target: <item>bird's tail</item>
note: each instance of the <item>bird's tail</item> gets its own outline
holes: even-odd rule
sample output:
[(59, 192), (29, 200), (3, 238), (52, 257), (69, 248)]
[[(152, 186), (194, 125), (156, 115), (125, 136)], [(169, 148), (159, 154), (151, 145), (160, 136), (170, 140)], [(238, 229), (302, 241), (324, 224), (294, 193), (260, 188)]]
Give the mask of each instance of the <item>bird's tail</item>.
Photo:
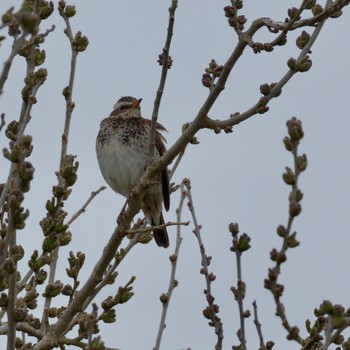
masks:
[[(166, 227), (162, 228), (153, 230), (153, 232), (154, 238), (158, 246), (166, 248), (169, 246), (169, 239)], [(160, 225), (164, 224), (164, 220), (162, 212), (160, 216), (159, 225)], [(152, 225), (155, 225), (153, 218), (152, 220)]]

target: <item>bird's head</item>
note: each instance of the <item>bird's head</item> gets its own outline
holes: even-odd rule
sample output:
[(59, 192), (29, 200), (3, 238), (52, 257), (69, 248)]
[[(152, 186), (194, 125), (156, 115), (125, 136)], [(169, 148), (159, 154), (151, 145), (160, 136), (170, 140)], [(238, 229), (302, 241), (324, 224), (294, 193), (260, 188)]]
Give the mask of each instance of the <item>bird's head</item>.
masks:
[(117, 115), (125, 117), (140, 117), (141, 115), (140, 108), (140, 104), (142, 100), (142, 97), (141, 99), (137, 99), (134, 97), (129, 96), (125, 96), (120, 98), (114, 106), (114, 110), (112, 113), (113, 115)]

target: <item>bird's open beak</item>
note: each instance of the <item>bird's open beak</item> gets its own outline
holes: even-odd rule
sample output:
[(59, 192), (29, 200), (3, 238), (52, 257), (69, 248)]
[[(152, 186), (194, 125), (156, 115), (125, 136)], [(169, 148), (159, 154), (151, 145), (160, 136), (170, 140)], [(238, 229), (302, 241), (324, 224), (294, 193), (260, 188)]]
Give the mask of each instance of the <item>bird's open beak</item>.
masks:
[(142, 100), (142, 98), (139, 99), (132, 104), (132, 108), (140, 108), (140, 104)]

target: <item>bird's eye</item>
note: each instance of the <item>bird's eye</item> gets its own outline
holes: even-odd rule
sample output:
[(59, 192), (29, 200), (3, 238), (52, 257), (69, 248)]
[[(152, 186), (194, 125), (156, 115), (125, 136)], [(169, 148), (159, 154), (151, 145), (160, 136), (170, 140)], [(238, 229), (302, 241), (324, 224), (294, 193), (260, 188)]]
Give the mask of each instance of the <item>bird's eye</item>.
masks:
[(126, 109), (128, 107), (126, 105), (122, 105), (120, 108), (121, 111), (122, 109), (122, 111)]

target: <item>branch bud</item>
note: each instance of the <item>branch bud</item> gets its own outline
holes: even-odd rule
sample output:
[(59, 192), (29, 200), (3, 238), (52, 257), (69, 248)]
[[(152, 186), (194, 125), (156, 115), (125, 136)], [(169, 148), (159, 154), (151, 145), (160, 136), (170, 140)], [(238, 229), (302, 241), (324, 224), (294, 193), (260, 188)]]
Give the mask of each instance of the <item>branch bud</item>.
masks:
[(295, 184), (295, 180), (296, 181), (294, 172), (288, 167), (286, 167), (286, 172), (282, 175), (284, 181), (287, 185), (291, 185), (291, 186)]

